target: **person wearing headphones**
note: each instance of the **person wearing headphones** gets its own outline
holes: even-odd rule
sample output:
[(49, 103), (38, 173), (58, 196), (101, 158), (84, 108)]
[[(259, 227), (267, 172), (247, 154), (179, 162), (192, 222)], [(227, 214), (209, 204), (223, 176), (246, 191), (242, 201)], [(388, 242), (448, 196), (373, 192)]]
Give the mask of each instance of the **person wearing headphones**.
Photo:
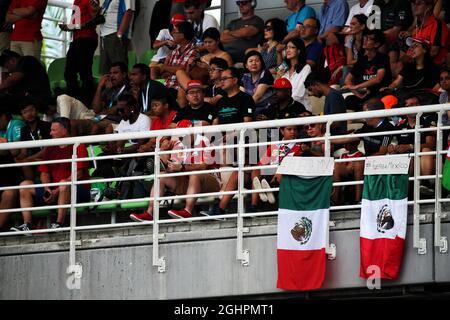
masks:
[(241, 16), (240, 18), (233, 20), (229, 23), (221, 34), (221, 41), (225, 49), (231, 56), (234, 63), (243, 63), (246, 49), (256, 47), (262, 42), (264, 33), (264, 21), (259, 17), (255, 15), (254, 11), (257, 4), (256, 0), (240, 0), (235, 2), (238, 5)]

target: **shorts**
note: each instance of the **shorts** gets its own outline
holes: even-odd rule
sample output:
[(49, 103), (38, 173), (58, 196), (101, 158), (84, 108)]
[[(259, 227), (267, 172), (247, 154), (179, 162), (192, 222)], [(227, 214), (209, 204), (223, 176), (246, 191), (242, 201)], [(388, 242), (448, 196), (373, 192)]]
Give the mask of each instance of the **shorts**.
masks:
[[(91, 197), (90, 196), (90, 187), (89, 189), (81, 185), (77, 185), (77, 197), (76, 202), (79, 203), (83, 203), (90, 202)], [(35, 206), (43, 206), (52, 205), (56, 204), (56, 202), (51, 204), (46, 203), (44, 200), (44, 195), (45, 191), (44, 187), (38, 187), (40, 188), (36, 188), (34, 199), (35, 199)]]
[[(200, 193), (219, 192), (220, 190), (220, 185), (219, 181), (215, 175), (211, 174), (201, 174), (200, 176), (200, 180), (201, 188)], [(189, 176), (181, 176), (183, 177), (178, 177), (180, 178), (176, 188), (173, 192), (177, 195), (186, 195), (187, 193), (189, 182)]]

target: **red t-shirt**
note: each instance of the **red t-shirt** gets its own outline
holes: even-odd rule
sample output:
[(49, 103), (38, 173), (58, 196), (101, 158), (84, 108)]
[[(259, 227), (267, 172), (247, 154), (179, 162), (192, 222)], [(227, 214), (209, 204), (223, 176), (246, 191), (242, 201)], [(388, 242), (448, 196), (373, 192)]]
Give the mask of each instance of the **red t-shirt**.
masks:
[(177, 111), (170, 111), (169, 115), (165, 122), (162, 121), (161, 118), (157, 117), (152, 118), (150, 131), (151, 130), (160, 130), (167, 129), (170, 124), (171, 124), (177, 113), (175, 112)]
[[(65, 163), (45, 164), (39, 166), (38, 170), (41, 172), (45, 172), (50, 174), (51, 178), (51, 182), (59, 182), (64, 179), (69, 179), (71, 176), (71, 165), (70, 161)], [(72, 155), (72, 146), (70, 145), (62, 148), (59, 146), (55, 146), (47, 147), (44, 151), (43, 159), (46, 161), (54, 160), (71, 159)], [(87, 170), (89, 167), (89, 161), (81, 161), (77, 163), (77, 169), (86, 169), (82, 180), (89, 180), (90, 178)], [(77, 150), (77, 158), (84, 158), (88, 156), (88, 153), (85, 145), (80, 144)], [(83, 184), (83, 187), (90, 188), (90, 185)]]
[(435, 65), (440, 65), (445, 62), (446, 57), (447, 53), (449, 31), (445, 23), (441, 20), (436, 19), (434, 16), (430, 16), (425, 22), (422, 26), (418, 27), (413, 30), (412, 37), (422, 38), (428, 40), (432, 46), (440, 46), (438, 54), (434, 57), (433, 61)]
[[(75, 16), (73, 14), (71, 23), (76, 24), (78, 23), (83, 24), (87, 22), (92, 19), (94, 15), (93, 10), (90, 4), (90, 0), (74, 0), (74, 7), (77, 6), (80, 8), (80, 14), (81, 18), (79, 22), (74, 20)], [(82, 30), (76, 30), (73, 35), (73, 39), (86, 38), (92, 38), (97, 39), (96, 27), (93, 27), (88, 29)]]
[(13, 9), (22, 8), (26, 8), (31, 6), (37, 9), (36, 14), (31, 18), (25, 18), (18, 20), (15, 24), (14, 29), (10, 37), (11, 41), (26, 41), (24, 42), (42, 41), (41, 27), (42, 21), (47, 4), (48, 0), (13, 0), (9, 8), (9, 13), (12, 13)]
[(302, 150), (300, 144), (296, 143), (289, 143), (291, 144), (270, 145), (266, 150), (266, 152), (259, 162), (258, 165), (280, 164), (284, 158), (284, 157), (289, 156), (299, 156), (302, 154)]

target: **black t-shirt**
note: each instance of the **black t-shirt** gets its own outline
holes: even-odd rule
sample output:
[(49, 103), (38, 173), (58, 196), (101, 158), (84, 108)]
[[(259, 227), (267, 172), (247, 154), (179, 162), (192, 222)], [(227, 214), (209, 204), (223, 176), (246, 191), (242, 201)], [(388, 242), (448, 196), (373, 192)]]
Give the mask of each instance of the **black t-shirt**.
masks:
[[(31, 131), (30, 125), (26, 125), (21, 128), (21, 141), (29, 141), (33, 140), (34, 141), (46, 139), (51, 139), (50, 131), (51, 127), (51, 123), (45, 121), (39, 120), (38, 121), (37, 126), (35, 131)], [(32, 149), (28, 149), (28, 155), (31, 155), (36, 153), (40, 151), (40, 149), (38, 148), (34, 148)]]
[(292, 97), (290, 103), (285, 108), (281, 109), (278, 103), (270, 105), (261, 113), (265, 116), (270, 120), (281, 119), (285, 119), (298, 117), (300, 114), (307, 111), (303, 104), (294, 100), (293, 101)]
[[(151, 111), (151, 100), (155, 97), (163, 96), (167, 98), (171, 110), (178, 111), (179, 107), (175, 97), (172, 95), (167, 87), (158, 81), (153, 80), (149, 80), (149, 82), (141, 90), (139, 94), (138, 101), (140, 108), (140, 112), (144, 113)], [(147, 98), (144, 100), (145, 96)]]
[(209, 85), (205, 90), (205, 97), (214, 97), (218, 95), (221, 95), (222, 97), (227, 95), (226, 92), (219, 87), (217, 87), (214, 85)]
[[(331, 89), (328, 95), (326, 96), (324, 106), (324, 111), (325, 115), (343, 113), (347, 112), (345, 101), (341, 93), (334, 89)], [(345, 121), (341, 121), (343, 122), (339, 122), (337, 126), (331, 129), (331, 135), (339, 135), (347, 133), (347, 125)]]
[[(420, 127), (423, 128), (435, 127), (437, 123), (437, 114), (433, 113), (428, 113), (430, 114), (425, 114), (421, 116), (420, 123)], [(409, 133), (401, 133), (396, 135), (399, 146), (401, 144), (415, 144), (414, 135), (415, 137), (414, 131)], [(397, 130), (405, 130), (414, 129), (414, 127), (410, 127), (409, 122), (408, 124), (407, 118), (401, 120), (395, 128)], [(421, 132), (420, 137), (421, 135), (421, 144), (426, 143), (426, 139), (428, 136), (432, 136), (436, 134), (435, 132), (431, 131)]]
[(44, 67), (39, 60), (31, 56), (24, 56), (19, 59), (17, 67), (15, 71), (23, 74), (22, 80), (9, 90), (11, 94), (17, 95), (28, 96), (36, 98), (40, 98), (39, 101), (48, 101), (51, 96), (51, 92), (49, 79), (46, 71)]
[(367, 88), (370, 92), (369, 96), (372, 96), (378, 93), (380, 88), (388, 86), (391, 82), (391, 71), (390, 67), (389, 58), (387, 55), (377, 52), (373, 59), (369, 61), (366, 55), (358, 56), (357, 62), (352, 69), (351, 72), (354, 78), (353, 84), (359, 84), (369, 80), (375, 77), (379, 69), (385, 69), (385, 75), (380, 83)]
[(0, 0), (0, 32), (8, 32), (12, 31), (12, 28), (9, 28), (5, 29), (4, 26), (5, 20), (7, 13), (9, 7), (12, 1), (13, 0)]
[[(365, 156), (371, 156), (379, 151), (380, 147), (385, 146), (386, 148), (389, 144), (393, 136), (391, 135), (378, 135), (380, 136), (359, 137), (363, 140), (365, 152)], [(375, 128), (365, 124), (362, 128), (355, 131), (355, 134), (368, 133), (382, 132), (387, 131), (392, 131), (396, 129), (385, 117), (380, 124)]]
[(239, 123), (244, 122), (244, 117), (249, 117), (253, 118), (255, 107), (254, 101), (252, 97), (246, 93), (240, 91), (239, 93), (231, 97), (225, 96), (218, 101), (216, 105), (217, 112), (217, 116), (219, 120), (219, 124), (224, 124)]
[(205, 121), (212, 125), (213, 120), (217, 117), (217, 113), (215, 107), (208, 103), (204, 103), (201, 107), (197, 109), (193, 109), (189, 104), (185, 107), (180, 109), (175, 117), (172, 122), (177, 123), (183, 119), (190, 120), (195, 126), (195, 122), (201, 121)]
[[(9, 151), (5, 150), (6, 151), (0, 151), (0, 187), (12, 186), (16, 186), (20, 184), (22, 180), (22, 173), (19, 167), (2, 168), (1, 165), (15, 163), (14, 159)], [(4, 191), (0, 191), (0, 197), (3, 192)]]
[(410, 0), (389, 0), (387, 3), (383, 0), (376, 0), (373, 5), (377, 5), (381, 10), (381, 30), (384, 31), (389, 29), (395, 26), (401, 27), (401, 30), (406, 30), (411, 24), (413, 20), (413, 17)]
[(417, 89), (432, 89), (439, 81), (439, 71), (434, 65), (430, 65), (422, 69), (418, 70), (415, 63), (407, 63), (400, 73), (403, 78), (402, 81), (402, 89), (410, 91)]

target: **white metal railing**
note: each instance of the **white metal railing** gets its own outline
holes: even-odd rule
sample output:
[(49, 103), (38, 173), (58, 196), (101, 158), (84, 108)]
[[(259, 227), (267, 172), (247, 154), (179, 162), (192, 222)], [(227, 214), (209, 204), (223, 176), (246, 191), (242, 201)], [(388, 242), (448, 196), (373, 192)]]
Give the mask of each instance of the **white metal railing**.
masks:
[[(375, 111), (351, 113), (291, 119), (177, 129), (107, 135), (89, 136), (0, 144), (0, 150), (7, 150), (64, 145), (73, 145), (72, 159), (0, 165), (0, 168), (67, 162), (72, 163), (72, 181), (63, 183), (36, 184), (27, 186), (0, 187), (0, 191), (46, 186), (71, 185), (71, 203), (66, 205), (55, 205), (31, 208), (15, 208), (0, 210), (0, 214), (16, 212), (63, 208), (70, 208), (70, 227), (52, 230), (45, 230), (45, 232), (61, 232), (70, 231), (69, 273), (81, 275), (81, 267), (76, 263), (75, 254), (76, 232), (84, 230), (97, 230), (121, 227), (129, 227), (147, 225), (153, 225), (153, 265), (157, 267), (159, 272), (165, 272), (165, 259), (159, 255), (159, 241), (165, 236), (159, 232), (159, 225), (178, 223), (180, 220), (160, 220), (160, 203), (167, 200), (182, 200), (190, 198), (218, 197), (222, 195), (237, 195), (237, 213), (211, 217), (194, 217), (182, 221), (200, 221), (220, 218), (237, 219), (237, 246), (236, 257), (244, 266), (249, 264), (249, 251), (244, 249), (244, 233), (249, 231), (244, 226), (244, 218), (249, 217), (277, 215), (276, 211), (252, 213), (244, 213), (244, 195), (269, 191), (276, 192), (279, 188), (272, 188), (264, 190), (244, 190), (244, 172), (256, 169), (274, 169), (278, 165), (245, 165), (245, 149), (281, 143), (278, 141), (245, 143), (245, 134), (252, 130), (284, 127), (290, 125), (302, 125), (316, 123), (326, 124), (326, 131), (323, 137), (289, 140), (282, 143), (296, 142), (325, 141), (325, 157), (331, 154), (331, 141), (339, 138), (398, 134), (398, 131), (331, 136), (330, 129), (333, 122), (416, 114), (416, 125), (414, 129), (402, 131), (402, 133), (414, 133), (415, 141), (415, 151), (409, 155), (414, 158), (414, 174), (410, 179), (414, 184), (414, 198), (407, 203), (413, 206), (413, 247), (418, 249), (419, 254), (426, 254), (426, 239), (420, 237), (420, 204), (435, 204), (434, 227), (434, 245), (439, 248), (441, 253), (447, 252), (447, 238), (441, 235), (442, 203), (450, 202), (450, 199), (442, 198), (441, 189), (442, 167), (442, 156), (436, 156), (436, 174), (425, 176), (420, 176), (420, 157), (426, 155), (442, 155), (446, 153), (442, 148), (442, 131), (450, 128), (442, 125), (442, 114), (450, 109), (450, 104)], [(134, 157), (138, 156), (155, 156), (154, 181), (154, 196), (140, 199), (130, 199), (106, 201), (101, 204), (122, 204), (143, 201), (153, 201), (153, 221), (144, 223), (121, 223), (106, 225), (76, 226), (76, 209), (99, 204), (100, 203), (76, 203), (76, 185), (89, 183), (93, 180), (77, 181), (76, 170), (76, 162), (86, 161)], [(160, 159), (162, 155), (176, 153), (180, 150), (160, 150), (161, 137), (174, 135), (183, 136), (193, 134), (220, 135), (224, 132), (237, 132), (238, 143), (227, 145), (214, 144), (206, 148), (193, 148), (183, 149), (183, 152), (234, 149), (238, 151), (238, 165), (231, 168), (223, 167), (211, 170), (200, 170), (187, 172), (165, 173), (160, 171)], [(204, 173), (223, 172), (238, 172), (238, 190), (225, 192), (215, 192), (192, 195), (160, 196), (159, 179), (166, 177), (173, 177)], [(92, 144), (123, 140), (145, 139), (156, 138), (156, 146), (153, 152), (90, 157), (78, 159), (76, 153), (77, 145), (82, 144)], [(422, 132), (437, 131), (436, 151), (420, 152), (420, 137)], [(426, 179), (435, 179), (435, 199), (420, 199), (419, 192), (420, 181)], [(434, 128), (420, 128), (420, 117), (424, 113), (438, 113), (438, 125)], [(95, 182), (128, 181), (146, 179), (149, 175), (106, 179), (95, 179)], [(330, 211), (353, 209), (360, 209), (360, 205), (331, 206)], [(0, 233), (0, 237), (29, 233), (42, 233), (44, 230), (34, 230), (29, 232), (10, 232)], [(345, 182), (335, 182), (332, 186), (345, 186), (363, 184), (363, 181), (349, 181)], [(350, 161), (362, 161), (365, 157), (348, 159), (335, 159), (336, 163)], [(327, 248), (328, 255), (333, 255), (332, 243)]]

